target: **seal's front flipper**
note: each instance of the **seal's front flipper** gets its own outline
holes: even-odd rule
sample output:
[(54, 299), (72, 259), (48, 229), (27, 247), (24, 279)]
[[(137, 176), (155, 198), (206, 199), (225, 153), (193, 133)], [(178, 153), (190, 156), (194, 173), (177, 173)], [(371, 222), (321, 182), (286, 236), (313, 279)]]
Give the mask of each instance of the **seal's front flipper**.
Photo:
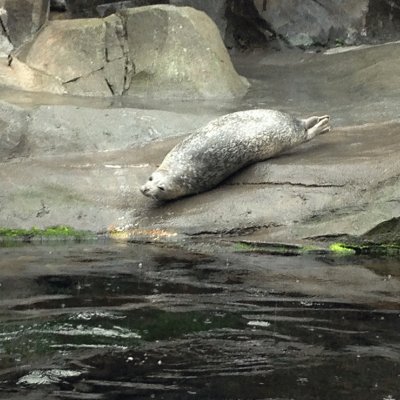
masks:
[(318, 135), (326, 133), (330, 131), (330, 124), (329, 126), (330, 117), (329, 115), (325, 115), (320, 117), (314, 116), (307, 119), (303, 120), (304, 125), (307, 131), (308, 140), (312, 139), (313, 138)]

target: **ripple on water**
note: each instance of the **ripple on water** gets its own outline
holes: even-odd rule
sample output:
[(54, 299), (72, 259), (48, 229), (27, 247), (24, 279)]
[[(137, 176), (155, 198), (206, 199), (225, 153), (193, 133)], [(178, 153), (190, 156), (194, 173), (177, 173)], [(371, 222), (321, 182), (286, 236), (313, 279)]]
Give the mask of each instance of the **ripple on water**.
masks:
[[(115, 398), (124, 399), (147, 398), (178, 399), (192, 398), (207, 399), (285, 399), (308, 400), (318, 395), (325, 400), (336, 399), (362, 400), (390, 399), (398, 397), (400, 373), (400, 310), (396, 283), (399, 276), (392, 261), (390, 285), (382, 286), (382, 277), (368, 266), (368, 274), (362, 274), (358, 289), (353, 267), (304, 257), (291, 258), (261, 257), (230, 254), (227, 266), (226, 256), (207, 258), (167, 249), (129, 244), (122, 246), (105, 245), (104, 250), (85, 245), (84, 262), (79, 259), (79, 245), (54, 248), (23, 247), (18, 268), (0, 269), (0, 399), (37, 398), (45, 389), (46, 399), (73, 398)], [(17, 250), (2, 253), (2, 265), (14, 265)], [(330, 285), (341, 285), (340, 295), (335, 296)], [(368, 280), (370, 297), (365, 295), (366, 276)], [(377, 291), (385, 301), (377, 301)], [(320, 276), (335, 277), (332, 282)], [(351, 279), (346, 275), (349, 268)]]

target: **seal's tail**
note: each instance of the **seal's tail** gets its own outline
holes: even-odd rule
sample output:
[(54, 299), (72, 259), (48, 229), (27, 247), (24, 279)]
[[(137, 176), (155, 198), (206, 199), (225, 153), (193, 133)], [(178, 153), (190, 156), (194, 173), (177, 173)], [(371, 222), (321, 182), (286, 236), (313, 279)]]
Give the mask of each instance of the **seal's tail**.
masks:
[(318, 135), (326, 133), (330, 131), (330, 127), (329, 123), (330, 121), (330, 117), (329, 115), (325, 115), (320, 117), (314, 116), (307, 119), (303, 120), (304, 125), (307, 131), (308, 140), (312, 139), (313, 138)]

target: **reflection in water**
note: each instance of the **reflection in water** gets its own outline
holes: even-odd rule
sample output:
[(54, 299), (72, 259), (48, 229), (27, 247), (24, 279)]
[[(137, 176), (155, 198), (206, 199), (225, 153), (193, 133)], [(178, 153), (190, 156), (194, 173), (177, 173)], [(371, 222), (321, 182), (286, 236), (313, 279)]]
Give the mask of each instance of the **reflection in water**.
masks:
[(105, 242), (94, 244), (0, 248), (0, 398), (55, 399), (292, 399), (400, 399), (400, 306), (399, 261), (294, 257), (236, 254), (208, 256), (185, 253), (181, 250)]

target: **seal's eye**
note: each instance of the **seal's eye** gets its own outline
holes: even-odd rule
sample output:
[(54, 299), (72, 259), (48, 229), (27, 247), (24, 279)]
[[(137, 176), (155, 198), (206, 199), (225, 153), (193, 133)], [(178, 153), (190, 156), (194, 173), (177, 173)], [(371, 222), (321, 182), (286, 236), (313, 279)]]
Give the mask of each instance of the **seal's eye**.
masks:
[(151, 175), (148, 180), (151, 181), (153, 180), (153, 177)]
[(158, 186), (158, 190), (159, 188), (162, 192), (163, 191), (166, 189), (162, 186)]

